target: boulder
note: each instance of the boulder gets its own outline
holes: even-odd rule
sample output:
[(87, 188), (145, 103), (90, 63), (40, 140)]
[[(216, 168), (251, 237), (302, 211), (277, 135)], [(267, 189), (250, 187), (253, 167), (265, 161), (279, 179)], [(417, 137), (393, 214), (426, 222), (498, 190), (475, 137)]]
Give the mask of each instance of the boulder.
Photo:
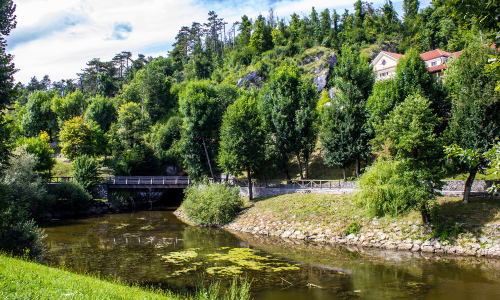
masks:
[[(241, 87), (245, 80), (249, 82), (250, 82), (258, 77), (257, 75), (257, 71), (253, 70), (255, 71), (252, 71), (248, 74), (241, 78), (237, 81), (237, 86), (240, 87)], [(261, 81), (261, 80), (262, 79), (258, 80)]]
[(330, 65), (330, 68), (333, 68), (336, 63), (337, 63), (338, 59), (335, 53), (333, 53), (329, 55), (326, 60)]

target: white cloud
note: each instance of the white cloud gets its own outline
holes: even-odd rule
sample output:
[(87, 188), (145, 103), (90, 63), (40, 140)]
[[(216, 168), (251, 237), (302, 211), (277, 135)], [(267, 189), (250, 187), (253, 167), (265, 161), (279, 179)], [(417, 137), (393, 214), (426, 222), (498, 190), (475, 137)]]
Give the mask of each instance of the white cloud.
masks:
[[(245, 14), (254, 20), (259, 13), (267, 15), (268, 8), (272, 6), (279, 17), (288, 17), (293, 12), (309, 14), (313, 5), (317, 11), (336, 8), (340, 14), (345, 7), (352, 11), (354, 0), (338, 0), (334, 2), (325, 0), (306, 0), (260, 1), (222, 0), (207, 1), (189, 0), (180, 1), (174, 0), (16, 0), (18, 26), (6, 40), (15, 47), (8, 46), (7, 51), (15, 55), (14, 61), (19, 71), (15, 76), (15, 80), (27, 83), (33, 75), (40, 79), (47, 73), (53, 80), (72, 78), (84, 68), (86, 63), (95, 57), (108, 62), (117, 53), (130, 50), (136, 58), (139, 53), (155, 57), (161, 55), (166, 56), (181, 26), (190, 26), (193, 21), (202, 23), (206, 21), (208, 11), (214, 10), (229, 23), (239, 20)], [(384, 0), (376, 0), (375, 6), (381, 5)]]

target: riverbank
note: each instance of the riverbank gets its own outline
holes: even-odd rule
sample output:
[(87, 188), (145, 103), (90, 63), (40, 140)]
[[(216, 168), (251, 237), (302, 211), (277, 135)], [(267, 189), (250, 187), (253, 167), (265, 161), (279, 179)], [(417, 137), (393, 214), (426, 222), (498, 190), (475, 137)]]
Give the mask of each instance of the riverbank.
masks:
[(296, 193), (272, 197), (257, 199), (231, 222), (223, 227), (229, 231), (274, 236), (286, 239), (295, 239), (323, 243), (354, 245), (361, 247), (444, 254), (496, 257), (500, 257), (500, 202), (499, 198), (481, 197), (472, 198), (469, 204), (464, 205), (459, 197), (440, 197), (436, 202), (433, 216), (435, 221), (433, 226), (421, 224), (420, 213), (414, 212), (395, 218), (369, 218), (363, 207), (359, 207), (352, 201), (352, 195), (318, 194), (300, 194)]
[(113, 281), (103, 280), (91, 275), (82, 275), (55, 268), (49, 267), (36, 263), (10, 257), (4, 255), (0, 255), (0, 297), (7, 299), (52, 299), (141, 299), (182, 299), (161, 290), (148, 291), (144, 288), (135, 286), (129, 286), (117, 280)]

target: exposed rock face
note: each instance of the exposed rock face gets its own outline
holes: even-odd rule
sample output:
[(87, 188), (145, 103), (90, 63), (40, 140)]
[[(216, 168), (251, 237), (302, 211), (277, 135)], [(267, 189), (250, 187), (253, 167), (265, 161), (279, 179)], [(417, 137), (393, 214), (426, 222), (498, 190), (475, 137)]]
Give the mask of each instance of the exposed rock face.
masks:
[(330, 68), (333, 68), (336, 63), (337, 63), (338, 59), (335, 53), (333, 53), (329, 55), (326, 61), (330, 64)]
[(319, 92), (326, 86), (327, 82), (327, 78), (329, 73), (329, 69), (327, 69), (320, 72), (320, 73), (314, 76), (314, 83), (317, 85), (318, 91)]
[(334, 98), (336, 91), (337, 90), (333, 87), (327, 92), (329, 93), (329, 97), (332, 99)]
[(250, 88), (254, 86), (256, 86), (258, 89), (261, 86), (256, 84), (264, 80), (262, 79), (264, 78), (259, 77), (257, 71), (254, 70), (242, 78), (241, 78), (238, 80), (236, 85), (239, 87), (241, 87), (245, 81), (245, 80), (249, 82), (250, 84)]

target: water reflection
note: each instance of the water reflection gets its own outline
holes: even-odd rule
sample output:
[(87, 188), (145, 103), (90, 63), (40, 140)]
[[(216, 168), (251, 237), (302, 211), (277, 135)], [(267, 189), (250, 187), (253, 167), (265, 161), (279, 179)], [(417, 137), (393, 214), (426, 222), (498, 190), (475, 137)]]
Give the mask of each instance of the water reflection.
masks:
[(246, 276), (252, 281), (252, 291), (254, 299), (399, 299), (442, 299), (447, 296), (456, 299), (494, 299), (500, 290), (498, 286), (500, 272), (498, 260), (471, 258), (442, 258), (404, 252), (380, 251), (339, 247), (237, 233), (233, 234), (222, 230), (192, 227), (181, 222), (169, 211), (146, 211), (133, 214), (117, 214), (85, 219), (60, 221), (43, 226), (48, 234), (46, 260), (48, 264), (58, 266), (62, 265), (81, 272), (99, 272), (133, 282), (158, 285), (182, 292), (191, 291), (201, 279), (223, 280), (227, 284), (234, 274)]

